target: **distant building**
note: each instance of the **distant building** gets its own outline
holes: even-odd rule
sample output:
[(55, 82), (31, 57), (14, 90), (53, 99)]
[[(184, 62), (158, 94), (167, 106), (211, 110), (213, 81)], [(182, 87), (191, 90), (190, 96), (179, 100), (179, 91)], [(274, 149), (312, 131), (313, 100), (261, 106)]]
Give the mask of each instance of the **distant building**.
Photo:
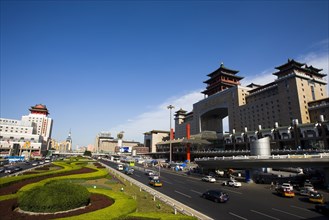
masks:
[(149, 149), (149, 152), (152, 153), (156, 152), (156, 144), (159, 142), (166, 141), (164, 140), (169, 140), (170, 136), (169, 138), (170, 133), (169, 131), (153, 130), (152, 131), (146, 132), (144, 134), (144, 146)]
[[(139, 142), (123, 140), (118, 138), (115, 139), (112, 137), (110, 132), (101, 132), (96, 136), (95, 147), (95, 152), (102, 153), (116, 154), (119, 153), (129, 153), (127, 152), (123, 152), (124, 150), (122, 149), (126, 149), (131, 154), (133, 147), (141, 146)], [(118, 146), (121, 145), (123, 146)]]
[(87, 146), (87, 150), (91, 152), (94, 152), (95, 150), (94, 146), (90, 144)]
[(48, 117), (49, 113), (45, 105), (39, 104), (30, 108), (31, 113), (27, 116), (22, 116), (22, 120), (16, 120), (12, 119), (0, 118), (0, 156), (16, 156), (35, 157), (39, 157), (46, 154), (46, 152), (50, 145), (52, 125), (52, 119)]

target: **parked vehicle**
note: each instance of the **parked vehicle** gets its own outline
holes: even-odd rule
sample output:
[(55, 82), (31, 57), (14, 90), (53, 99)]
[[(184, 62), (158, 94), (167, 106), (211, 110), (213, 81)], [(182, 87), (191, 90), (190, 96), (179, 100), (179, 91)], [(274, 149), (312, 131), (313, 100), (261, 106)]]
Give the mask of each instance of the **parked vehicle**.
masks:
[(207, 192), (203, 193), (201, 197), (206, 199), (211, 200), (217, 203), (222, 202), (220, 203), (224, 203), (228, 201), (229, 200), (229, 196), (225, 193), (221, 191), (217, 190), (208, 190)]
[(207, 182), (213, 183), (217, 181), (216, 180), (214, 177), (210, 176), (206, 176), (204, 177), (200, 180)]
[(32, 166), (37, 166), (39, 163), (36, 161), (35, 160), (32, 164)]

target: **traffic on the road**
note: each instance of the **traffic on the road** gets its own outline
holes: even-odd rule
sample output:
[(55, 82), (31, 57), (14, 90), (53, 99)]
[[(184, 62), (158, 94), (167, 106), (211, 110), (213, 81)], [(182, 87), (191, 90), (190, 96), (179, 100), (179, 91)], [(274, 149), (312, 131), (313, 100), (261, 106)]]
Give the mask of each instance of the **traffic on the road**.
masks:
[[(208, 216), (213, 219), (302, 219), (327, 219), (327, 202), (329, 198), (328, 192), (316, 190), (310, 182), (305, 182), (303, 186), (299, 187), (295, 187), (289, 182), (273, 184), (266, 184), (244, 183), (241, 178), (227, 177), (221, 177), (209, 175), (200, 176), (194, 175), (189, 175), (182, 171), (174, 169), (160, 168), (156, 166), (146, 167), (137, 163), (130, 167), (135, 171), (129, 176), (140, 182), (151, 187), (160, 192)], [(121, 164), (120, 161), (113, 162), (108, 159), (100, 159), (101, 162), (117, 170), (118, 163)], [(308, 194), (304, 191), (309, 189)]]

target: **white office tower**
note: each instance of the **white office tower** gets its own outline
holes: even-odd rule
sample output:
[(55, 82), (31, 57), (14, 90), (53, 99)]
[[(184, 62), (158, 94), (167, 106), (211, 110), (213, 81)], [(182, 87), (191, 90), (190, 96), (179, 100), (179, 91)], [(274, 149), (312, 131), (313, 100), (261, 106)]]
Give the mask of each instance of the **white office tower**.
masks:
[(49, 113), (45, 105), (38, 104), (30, 108), (31, 113), (27, 116), (22, 116), (22, 120), (8, 119), (4, 118), (0, 118), (0, 156), (23, 156), (27, 159), (31, 157), (34, 158), (39, 158), (46, 154), (50, 142), (52, 126), (52, 119), (47, 117)]
[(34, 122), (35, 128), (34, 126), (35, 131), (34, 135), (35, 134), (39, 135), (43, 137), (43, 144), (47, 146), (47, 150), (49, 149), (50, 145), (52, 127), (52, 123), (53, 123), (52, 119), (48, 117), (49, 113), (49, 112), (45, 105), (40, 104), (36, 104), (38, 105), (33, 106), (28, 110), (30, 110), (30, 114), (26, 116), (22, 116), (22, 122)]

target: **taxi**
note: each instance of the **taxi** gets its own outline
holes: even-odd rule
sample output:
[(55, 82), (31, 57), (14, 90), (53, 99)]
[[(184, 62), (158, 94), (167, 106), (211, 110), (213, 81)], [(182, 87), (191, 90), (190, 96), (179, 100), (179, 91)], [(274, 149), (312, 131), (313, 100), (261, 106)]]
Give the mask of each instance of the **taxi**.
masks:
[(311, 192), (309, 196), (309, 201), (313, 203), (319, 203), (323, 204), (324, 203), (324, 199), (323, 195), (317, 192)]
[(158, 179), (153, 179), (148, 183), (151, 185), (155, 187), (161, 187), (162, 186), (162, 182)]
[(277, 192), (280, 196), (292, 198), (296, 195), (295, 194), (291, 189), (283, 187), (284, 188), (280, 187), (282, 188), (278, 188), (277, 191)]

